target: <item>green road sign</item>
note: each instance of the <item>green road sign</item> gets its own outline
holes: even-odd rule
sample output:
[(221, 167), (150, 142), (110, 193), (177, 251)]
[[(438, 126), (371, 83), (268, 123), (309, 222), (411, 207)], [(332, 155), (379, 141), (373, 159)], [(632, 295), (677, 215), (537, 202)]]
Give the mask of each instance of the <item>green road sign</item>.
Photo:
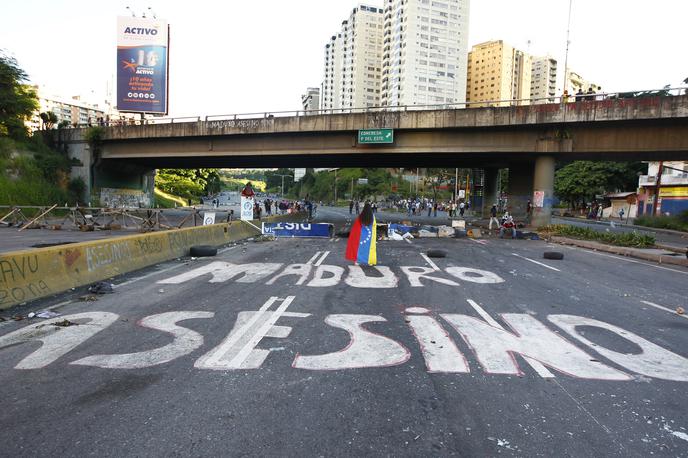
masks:
[(392, 144), (394, 141), (394, 129), (368, 129), (366, 130), (358, 130), (358, 144)]

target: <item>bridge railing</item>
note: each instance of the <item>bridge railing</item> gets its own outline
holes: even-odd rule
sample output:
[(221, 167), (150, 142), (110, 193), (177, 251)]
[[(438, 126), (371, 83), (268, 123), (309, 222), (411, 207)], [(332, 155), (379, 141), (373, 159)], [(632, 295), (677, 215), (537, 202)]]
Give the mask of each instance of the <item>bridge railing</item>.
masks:
[(89, 127), (93, 125), (108, 126), (139, 125), (194, 123), (205, 121), (245, 120), (324, 115), (351, 114), (364, 113), (368, 114), (404, 111), (443, 110), (453, 110), (492, 107), (509, 107), (545, 104), (559, 104), (661, 96), (675, 96), (688, 94), (688, 88), (684, 87), (664, 87), (666, 88), (635, 91), (573, 94), (535, 98), (470, 101), (457, 103), (441, 104), (404, 105), (350, 108), (306, 110), (272, 111), (260, 112), (178, 117), (155, 117), (140, 119), (103, 120), (86, 124), (80, 124), (74, 127), (80, 128)]

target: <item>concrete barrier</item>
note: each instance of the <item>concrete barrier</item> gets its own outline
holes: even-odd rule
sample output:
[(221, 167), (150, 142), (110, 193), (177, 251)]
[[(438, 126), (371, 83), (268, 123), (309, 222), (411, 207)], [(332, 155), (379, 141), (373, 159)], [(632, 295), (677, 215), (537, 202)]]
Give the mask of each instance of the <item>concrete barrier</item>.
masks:
[[(228, 223), (135, 235), (43, 248), (10, 252), (0, 254), (0, 309), (5, 309), (26, 302), (137, 270), (179, 257), (188, 255), (190, 247), (194, 245), (208, 245), (219, 246), (260, 234), (260, 222), (255, 221), (250, 224), (241, 220)], [(302, 213), (268, 218), (263, 221), (303, 221)]]

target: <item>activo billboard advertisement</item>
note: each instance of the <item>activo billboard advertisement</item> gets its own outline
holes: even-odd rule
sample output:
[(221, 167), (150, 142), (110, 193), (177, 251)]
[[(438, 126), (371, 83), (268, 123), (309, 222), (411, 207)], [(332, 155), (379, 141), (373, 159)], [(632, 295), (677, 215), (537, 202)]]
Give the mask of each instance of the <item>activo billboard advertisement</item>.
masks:
[(118, 111), (167, 114), (168, 34), (168, 24), (164, 21), (154, 19), (130, 17), (118, 17), (117, 24), (118, 29), (117, 38), (117, 105)]

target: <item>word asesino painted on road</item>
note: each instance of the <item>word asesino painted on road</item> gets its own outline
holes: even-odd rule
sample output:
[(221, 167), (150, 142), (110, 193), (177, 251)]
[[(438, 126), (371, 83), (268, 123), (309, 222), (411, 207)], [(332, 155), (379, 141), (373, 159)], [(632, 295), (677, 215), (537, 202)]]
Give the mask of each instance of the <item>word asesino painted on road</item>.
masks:
[[(266, 284), (271, 285), (284, 277), (296, 277), (296, 286), (321, 287), (332, 287), (338, 285), (342, 280), (349, 286), (357, 288), (373, 288), (377, 289), (394, 288), (398, 287), (399, 279), (389, 266), (377, 266), (364, 268), (354, 265), (344, 267), (332, 265), (314, 265), (310, 263), (285, 265), (281, 263), (265, 263), (235, 264), (217, 261), (170, 278), (158, 281), (159, 284), (181, 284), (199, 277), (211, 275), (210, 283), (221, 283), (233, 280), (239, 283), (254, 283), (267, 279)], [(401, 266), (400, 269), (412, 287), (422, 287), (431, 282), (458, 287), (461, 281), (482, 284), (492, 284), (503, 283), (504, 279), (492, 272), (466, 267), (448, 267), (443, 270), (450, 278), (441, 277), (442, 272), (432, 268), (413, 266)]]
[[(525, 375), (514, 355), (518, 355), (542, 377), (555, 377), (549, 370), (577, 378), (616, 381), (627, 381), (636, 378), (631, 374), (673, 381), (688, 381), (688, 359), (655, 344), (636, 334), (606, 322), (574, 315), (548, 315), (547, 320), (579, 343), (607, 359), (608, 363), (602, 362), (531, 315), (509, 313), (500, 315), (510, 331), (488, 316), (482, 318), (456, 313), (441, 313), (434, 315), (424, 307), (412, 307), (405, 310), (403, 318), (416, 340), (428, 372), (465, 374), (471, 372), (467, 358), (446, 330), (444, 322), (454, 329), (472, 352), (484, 373), (519, 376)], [(378, 332), (388, 320), (380, 315), (348, 314), (331, 314), (324, 318), (325, 325), (335, 328), (339, 350), (326, 353), (318, 353), (319, 344), (303, 349), (317, 352), (313, 354), (298, 352), (292, 362), (292, 368), (313, 371), (326, 371), (400, 366), (410, 359), (411, 353), (403, 344)], [(287, 339), (292, 332), (292, 326), (277, 324), (279, 319), (310, 319), (312, 314), (288, 311), (296, 297), (272, 297), (257, 310), (239, 312), (233, 327), (222, 341), (195, 361), (194, 368), (225, 371), (259, 369), (274, 349), (259, 348), (265, 338)], [(40, 369), (56, 361), (117, 321), (120, 316), (107, 312), (90, 312), (71, 315), (29, 326), (0, 337), (0, 349), (26, 342), (39, 341), (43, 345), (16, 364), (15, 369)], [(178, 323), (183, 321), (214, 318), (214, 312), (198, 311), (174, 311), (148, 316), (139, 321), (139, 326), (172, 335), (172, 340), (161, 338), (166, 344), (157, 348), (131, 353), (90, 355), (69, 363), (75, 365), (127, 370), (144, 368), (164, 364), (191, 353), (204, 345), (204, 337), (199, 333)], [(638, 349), (632, 353), (621, 352), (590, 341), (579, 328), (597, 328), (613, 334)], [(61, 328), (55, 324), (66, 319), (76, 324)], [(371, 325), (375, 327), (375, 333), (367, 328)]]

